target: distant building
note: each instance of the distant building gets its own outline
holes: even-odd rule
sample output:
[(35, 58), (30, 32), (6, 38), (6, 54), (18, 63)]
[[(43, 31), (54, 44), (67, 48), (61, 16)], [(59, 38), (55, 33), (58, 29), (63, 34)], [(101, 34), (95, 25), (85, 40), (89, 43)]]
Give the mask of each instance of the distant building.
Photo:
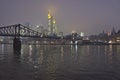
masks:
[(116, 33), (115, 28), (114, 30), (114, 26), (111, 32), (111, 36), (115, 35)]
[(46, 28), (44, 31), (43, 29), (43, 34), (44, 36), (48, 36), (48, 30)]
[(109, 42), (109, 37), (108, 33), (103, 31), (103, 32), (97, 35), (93, 35), (89, 36), (89, 38), (91, 41), (92, 42), (97, 42), (95, 41), (100, 42)]
[(120, 43), (120, 28), (117, 33), (117, 35), (116, 42), (119, 43)]
[(120, 30), (117, 31), (119, 32), (115, 32), (117, 33), (113, 36), (112, 37), (112, 41), (113, 41), (120, 44)]
[(84, 37), (84, 33), (82, 31), (80, 34), (81, 37)]
[(58, 27), (56, 23), (56, 21), (52, 14), (51, 13), (50, 9), (48, 12), (48, 35), (52, 36), (57, 35), (58, 35)]
[(38, 33), (43, 33), (44, 28), (43, 25), (37, 25), (36, 27), (36, 31), (40, 32)]
[(114, 43), (116, 42), (116, 32), (114, 28), (113, 28), (111, 32), (110, 38), (110, 42), (111, 40), (113, 44)]
[(63, 32), (59, 32), (59, 35), (58, 36), (63, 38)]

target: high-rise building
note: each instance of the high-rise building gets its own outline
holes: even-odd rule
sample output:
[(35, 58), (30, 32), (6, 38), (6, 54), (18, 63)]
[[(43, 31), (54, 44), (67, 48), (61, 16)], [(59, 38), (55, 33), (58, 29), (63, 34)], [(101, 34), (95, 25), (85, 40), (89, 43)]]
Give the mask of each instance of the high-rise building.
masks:
[(43, 30), (44, 28), (42, 24), (41, 25), (37, 25), (36, 27), (36, 31), (40, 33), (43, 33)]
[(58, 35), (58, 27), (56, 23), (56, 21), (52, 14), (50, 10), (48, 12), (48, 35), (52, 36), (57, 35)]

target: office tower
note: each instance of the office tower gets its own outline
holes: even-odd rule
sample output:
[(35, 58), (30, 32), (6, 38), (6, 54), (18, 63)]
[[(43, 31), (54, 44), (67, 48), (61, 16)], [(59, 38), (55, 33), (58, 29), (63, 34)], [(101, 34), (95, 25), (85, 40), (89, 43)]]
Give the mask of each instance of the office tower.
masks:
[(58, 33), (58, 28), (56, 22), (56, 20), (53, 15), (52, 16), (50, 9), (48, 12), (48, 35), (52, 36), (56, 35), (57, 37)]

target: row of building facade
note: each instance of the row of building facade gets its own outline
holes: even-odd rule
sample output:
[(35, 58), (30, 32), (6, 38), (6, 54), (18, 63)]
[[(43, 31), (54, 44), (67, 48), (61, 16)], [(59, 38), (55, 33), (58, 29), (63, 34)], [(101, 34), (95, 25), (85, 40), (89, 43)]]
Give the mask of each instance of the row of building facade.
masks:
[(104, 32), (104, 31), (101, 33), (97, 35), (93, 35), (89, 36), (89, 39), (94, 42), (95, 41), (99, 41), (109, 43), (120, 43), (120, 30), (116, 31), (113, 27), (113, 30), (110, 32)]

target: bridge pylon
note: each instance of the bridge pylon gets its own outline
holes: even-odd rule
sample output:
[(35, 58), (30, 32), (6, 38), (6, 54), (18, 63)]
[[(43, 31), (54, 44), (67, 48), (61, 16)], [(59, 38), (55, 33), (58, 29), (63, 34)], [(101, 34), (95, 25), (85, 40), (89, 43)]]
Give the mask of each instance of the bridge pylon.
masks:
[(43, 33), (40, 33), (36, 31), (35, 31), (28, 27), (21, 24), (17, 24), (8, 26), (0, 27), (0, 36), (5, 36), (14, 37), (13, 44), (13, 50), (16, 52), (20, 52), (21, 50), (21, 42), (20, 37), (30, 37), (37, 38), (41, 38), (42, 34)]
[[(14, 53), (18, 53), (16, 54), (21, 53), (21, 46), (20, 33), (20, 25), (19, 23), (16, 27), (15, 25), (15, 36), (13, 42), (13, 47)], [(17, 28), (18, 28), (18, 29), (17, 30)], [(17, 31), (18, 31), (18, 32), (17, 33)]]
[(14, 53), (19, 54), (21, 53), (21, 41), (19, 37), (15, 37), (13, 41), (13, 47)]

